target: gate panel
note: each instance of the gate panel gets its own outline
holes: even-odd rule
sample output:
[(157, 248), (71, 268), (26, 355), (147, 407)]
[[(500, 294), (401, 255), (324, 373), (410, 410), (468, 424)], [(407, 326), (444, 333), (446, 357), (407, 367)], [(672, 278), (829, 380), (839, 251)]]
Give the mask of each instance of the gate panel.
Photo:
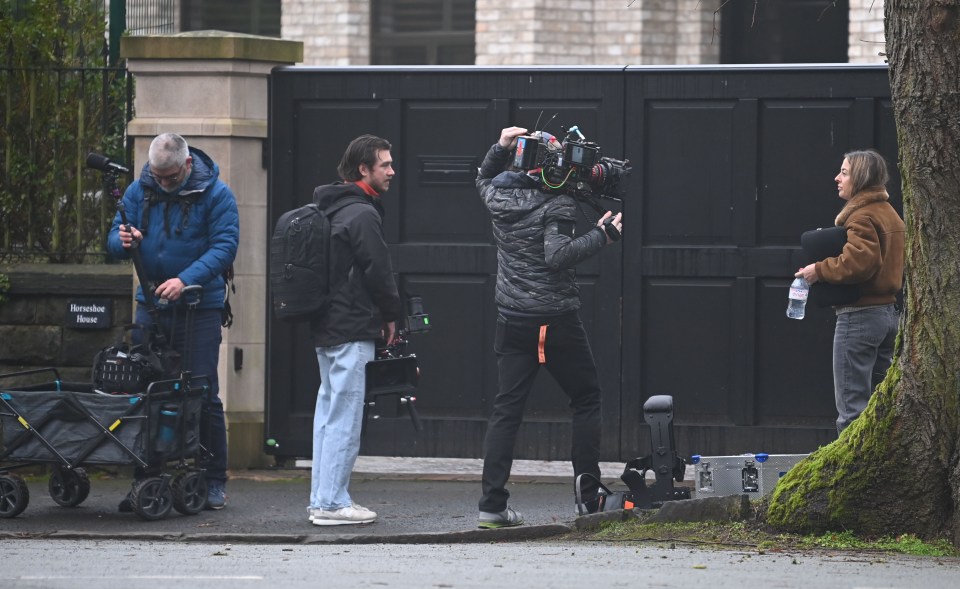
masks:
[[(417, 401), (426, 430), (417, 435), (405, 417), (369, 424), (362, 450), (368, 454), (480, 457), (485, 424), (497, 386), (494, 353), (496, 254), (488, 216), (474, 188), (475, 169), (503, 127), (515, 124), (563, 135), (562, 128), (576, 124), (611, 157), (630, 159), (634, 167), (623, 204), (625, 223), (623, 243), (578, 266), (585, 321), (604, 388), (604, 460), (617, 460), (649, 453), (649, 430), (642, 418), (642, 403), (656, 393), (674, 396), (678, 452), (683, 454), (804, 453), (835, 438), (831, 359), (833, 312), (810, 306), (803, 322), (785, 318), (786, 288), (800, 264), (799, 237), (804, 230), (831, 225), (841, 205), (832, 182), (845, 150), (876, 146), (891, 163), (891, 197), (900, 209), (896, 140), (886, 70), (883, 66), (541, 69), (427, 68), (278, 68), (271, 81), (270, 226), (282, 212), (308, 201), (314, 186), (336, 180), (336, 165), (349, 139), (370, 132), (392, 140), (397, 177), (385, 198), (385, 231), (403, 291), (422, 296), (433, 327), (430, 333), (410, 338), (424, 373)], [(281, 440), (280, 455), (308, 456), (318, 370), (305, 328), (271, 322), (268, 328), (267, 436)], [(569, 456), (569, 412), (560, 389), (545, 374), (536, 381), (518, 443), (517, 458), (564, 459)], [(588, 231), (596, 215), (587, 208), (577, 230)]]
[[(624, 323), (632, 328), (624, 329), (623, 457), (649, 451), (649, 435), (642, 421), (642, 402), (654, 393), (674, 396), (678, 449), (683, 453), (718, 454), (807, 452), (835, 438), (831, 357), (834, 312), (810, 306), (803, 322), (785, 318), (786, 292), (794, 270), (807, 262), (799, 251), (799, 236), (804, 230), (831, 225), (841, 206), (833, 180), (845, 151), (875, 145), (895, 167), (897, 150), (891, 134), (892, 118), (882, 102), (889, 93), (884, 68), (774, 68), (768, 69), (702, 68), (664, 72), (627, 68), (627, 150), (637, 155), (642, 198), (629, 204), (640, 207), (644, 232), (624, 235), (626, 265)], [(890, 193), (898, 193), (898, 179), (893, 180)]]
[[(496, 315), (494, 300), (496, 260), (489, 219), (474, 185), (477, 167), (502, 128), (513, 124), (545, 129), (562, 137), (561, 126), (579, 125), (589, 140), (600, 142), (606, 155), (621, 157), (624, 137), (618, 116), (623, 107), (623, 82), (621, 68), (600, 68), (587, 71), (525, 71), (516, 73), (474, 68), (362, 68), (352, 69), (278, 68), (271, 81), (271, 174), (270, 227), (283, 211), (308, 201), (314, 186), (336, 180), (335, 167), (347, 142), (360, 133), (373, 133), (391, 140), (397, 175), (383, 201), (386, 211), (385, 232), (403, 292), (420, 295), (431, 318), (432, 332), (412, 337), (408, 350), (418, 355), (422, 372), (417, 405), (426, 430), (416, 435), (406, 417), (369, 422), (362, 448), (367, 454), (480, 457), (483, 433), (497, 387), (496, 366), (492, 350)], [(267, 436), (280, 441), (280, 457), (309, 456), (313, 404), (318, 384), (316, 364), (306, 330), (272, 321), (268, 333), (268, 395)], [(583, 304), (582, 316), (593, 344), (605, 394), (604, 421), (612, 435), (605, 442), (605, 454), (615, 453), (619, 443), (620, 250), (613, 247), (600, 258), (578, 266)], [(565, 396), (543, 370), (528, 401), (527, 420), (519, 439), (517, 458), (563, 459), (569, 455), (569, 412)], [(589, 209), (578, 230), (589, 230), (598, 216)], [(292, 363), (307, 364), (293, 371)]]
[[(734, 218), (734, 189), (731, 166), (733, 133), (736, 125), (736, 101), (649, 101), (644, 143), (651, 147), (645, 169), (643, 224), (645, 242), (661, 246), (678, 244), (715, 246), (735, 243)], [(696, 132), (697, 138), (693, 142), (687, 132)], [(656, 194), (658, 198), (645, 198)]]

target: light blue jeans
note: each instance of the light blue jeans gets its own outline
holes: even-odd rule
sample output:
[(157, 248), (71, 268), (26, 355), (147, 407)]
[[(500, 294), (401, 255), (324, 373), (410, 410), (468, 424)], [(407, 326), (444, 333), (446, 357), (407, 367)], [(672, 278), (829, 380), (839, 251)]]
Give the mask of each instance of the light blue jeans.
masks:
[(320, 372), (321, 383), (318, 393), (314, 420), (310, 507), (326, 510), (336, 510), (353, 505), (348, 490), (351, 473), (359, 452), (365, 390), (365, 364), (374, 359), (375, 349), (373, 340), (346, 343), (336, 346), (316, 348)]
[(895, 341), (899, 326), (899, 316), (893, 304), (880, 307), (872, 307), (838, 314), (834, 337), (833, 364), (835, 395), (838, 417), (836, 422), (838, 433), (842, 432), (866, 407), (875, 388), (884, 378), (891, 363)]

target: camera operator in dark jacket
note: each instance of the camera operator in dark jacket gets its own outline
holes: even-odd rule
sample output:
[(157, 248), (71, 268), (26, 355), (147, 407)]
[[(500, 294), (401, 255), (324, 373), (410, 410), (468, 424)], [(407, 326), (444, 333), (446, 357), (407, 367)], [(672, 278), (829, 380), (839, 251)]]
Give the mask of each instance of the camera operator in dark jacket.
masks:
[[(498, 251), (498, 272), (496, 290), (498, 316), (494, 346), (498, 362), (499, 388), (489, 420), (484, 445), (484, 462), (478, 524), (482, 528), (497, 528), (523, 524), (522, 515), (508, 506), (509, 492), (505, 489), (513, 462), (513, 451), (525, 404), (540, 366), (544, 364), (568, 397), (573, 414), (571, 455), (575, 476), (586, 473), (600, 479), (599, 459), (601, 432), (601, 394), (596, 366), (579, 314), (580, 301), (574, 266), (612, 242), (602, 226), (609, 219), (618, 232), (621, 228), (621, 214), (614, 216), (608, 211), (590, 231), (575, 237), (577, 205), (573, 196), (549, 191), (537, 178), (520, 171), (508, 171), (519, 136), (528, 134), (525, 128), (511, 127), (503, 129), (498, 143), (490, 148), (481, 166), (476, 182), (481, 196), (491, 214)], [(583, 486), (582, 495), (590, 510), (596, 510), (597, 483), (592, 481)], [(550, 134), (539, 133), (539, 140), (548, 150), (561, 148)]]

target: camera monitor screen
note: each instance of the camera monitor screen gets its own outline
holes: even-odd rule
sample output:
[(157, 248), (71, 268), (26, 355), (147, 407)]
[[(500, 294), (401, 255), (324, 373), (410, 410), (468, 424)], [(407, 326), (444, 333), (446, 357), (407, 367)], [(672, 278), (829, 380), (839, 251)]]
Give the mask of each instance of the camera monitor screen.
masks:
[(567, 161), (572, 165), (580, 167), (591, 167), (595, 164), (596, 149), (592, 147), (570, 142), (568, 145)]

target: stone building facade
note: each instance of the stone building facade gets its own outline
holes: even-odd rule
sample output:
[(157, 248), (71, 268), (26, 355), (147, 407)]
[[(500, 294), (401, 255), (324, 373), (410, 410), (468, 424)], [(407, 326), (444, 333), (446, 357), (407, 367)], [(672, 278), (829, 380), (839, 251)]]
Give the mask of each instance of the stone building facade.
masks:
[(304, 54), (303, 65), (343, 66), (366, 65), (370, 64), (370, 2), (352, 0), (307, 0), (291, 1), (285, 0), (282, 4), (281, 21), (282, 39), (303, 42)]
[[(489, 66), (562, 65), (680, 65), (715, 64), (720, 62), (721, 0), (529, 0), (519, 3), (514, 0), (476, 0), (476, 65)], [(304, 65), (331, 66), (369, 65), (371, 2), (352, 0), (283, 0), (281, 22), (282, 38), (304, 42)], [(883, 63), (883, 0), (850, 0), (848, 57), (850, 63)]]
[(884, 10), (883, 0), (849, 0), (850, 8), (849, 40), (848, 57), (850, 63), (868, 64), (884, 62), (883, 54), (885, 50), (884, 20), (883, 16)]
[(719, 56), (719, 44), (712, 42), (713, 23), (710, 5), (719, 4), (719, 0), (640, 0), (628, 5), (622, 0), (534, 0), (518, 11), (512, 0), (476, 0), (476, 64), (489, 66), (516, 65), (557, 65), (684, 64), (717, 63)]
[[(578, 65), (689, 65), (721, 63), (722, 12), (736, 6), (729, 0), (523, 0), (475, 0), (475, 64), (482, 66)], [(281, 0), (280, 35), (285, 40), (303, 42), (305, 66), (358, 66), (371, 64), (371, 28), (374, 3), (370, 0)], [(849, 0), (848, 61), (852, 63), (882, 63), (884, 46), (883, 0)], [(133, 0), (128, 3), (128, 14), (138, 14), (136, 23), (128, 22), (130, 35), (154, 34), (158, 27), (150, 27), (150, 18), (165, 22), (173, 18), (175, 33), (180, 31), (184, 0), (170, 0), (172, 7), (153, 17), (144, 14), (144, 9), (157, 6), (155, 0)], [(825, 10), (830, 8), (830, 2), (823, 0)], [(131, 13), (131, 7), (145, 5)], [(733, 0), (743, 3), (755, 0)], [(203, 28), (216, 29), (216, 24)]]

